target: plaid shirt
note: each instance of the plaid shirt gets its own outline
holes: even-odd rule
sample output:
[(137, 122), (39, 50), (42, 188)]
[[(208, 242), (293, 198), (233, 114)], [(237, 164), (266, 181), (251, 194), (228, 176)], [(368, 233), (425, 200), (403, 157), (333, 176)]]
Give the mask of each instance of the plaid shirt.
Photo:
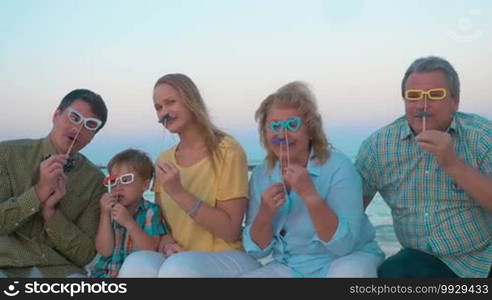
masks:
[[(396, 236), (403, 247), (416, 249), (436, 256), (460, 277), (487, 277), (492, 263), (492, 213), (485, 210), (455, 183), (452, 178), (439, 167), (433, 155), (416, 144), (414, 136), (404, 116), (392, 123), (376, 132), (363, 142), (357, 158), (356, 165), (363, 179), (365, 197), (373, 197), (378, 191), (391, 209)], [(483, 174), (492, 176), (492, 122), (476, 115), (457, 112), (447, 132), (451, 135), (457, 155), (467, 164)]]
[[(135, 246), (126, 228), (120, 225), (115, 222), (113, 226), (114, 234), (114, 247), (112, 255), (107, 257), (100, 257), (91, 273), (91, 277), (117, 277), (120, 269), (127, 256), (134, 252), (139, 250)], [(135, 220), (138, 226), (148, 235), (161, 235), (169, 233), (161, 221), (160, 208), (159, 206), (146, 200), (142, 199), (137, 209)]]

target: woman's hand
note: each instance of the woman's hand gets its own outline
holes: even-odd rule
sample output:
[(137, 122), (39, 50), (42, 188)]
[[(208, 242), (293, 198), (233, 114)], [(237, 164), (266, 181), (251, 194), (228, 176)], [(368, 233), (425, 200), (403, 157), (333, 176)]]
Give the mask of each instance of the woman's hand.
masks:
[(162, 253), (166, 256), (170, 256), (176, 253), (178, 253), (184, 251), (184, 249), (176, 242), (170, 237), (166, 236), (166, 237), (161, 238), (158, 248), (158, 252)]
[(273, 217), (281, 206), (285, 203), (285, 195), (284, 188), (283, 184), (279, 183), (275, 183), (270, 186), (262, 193), (261, 198), (261, 204), (260, 208), (263, 212), (268, 214), (268, 215)]
[(183, 250), (179, 244), (178, 244), (174, 242), (170, 243), (164, 244), (162, 253), (167, 256), (171, 256), (172, 255), (183, 251)]
[(165, 192), (169, 194), (172, 198), (184, 192), (184, 189), (181, 182), (178, 168), (170, 162), (163, 161), (165, 162), (158, 162), (156, 166), (156, 172), (158, 183), (164, 188)]
[(314, 193), (316, 193), (316, 189), (314, 184), (306, 168), (296, 164), (292, 164), (286, 168), (284, 175), (284, 179), (287, 183), (290, 186), (294, 189), (301, 198), (306, 199), (310, 197)]

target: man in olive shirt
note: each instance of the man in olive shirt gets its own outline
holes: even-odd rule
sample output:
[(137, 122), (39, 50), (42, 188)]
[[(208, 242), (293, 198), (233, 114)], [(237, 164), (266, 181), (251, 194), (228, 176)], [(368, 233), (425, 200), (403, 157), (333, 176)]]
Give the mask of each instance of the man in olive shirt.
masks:
[(104, 176), (102, 172), (85, 157), (78, 152), (87, 145), (104, 125), (107, 119), (107, 109), (102, 98), (90, 90), (79, 89), (71, 92), (64, 97), (54, 113), (52, 130), (46, 138), (5, 141), (0, 143), (0, 277), (61, 277), (86, 275), (83, 266), (89, 263), (95, 255), (94, 236), (97, 229), (99, 213), (99, 199), (105, 191), (101, 183)]

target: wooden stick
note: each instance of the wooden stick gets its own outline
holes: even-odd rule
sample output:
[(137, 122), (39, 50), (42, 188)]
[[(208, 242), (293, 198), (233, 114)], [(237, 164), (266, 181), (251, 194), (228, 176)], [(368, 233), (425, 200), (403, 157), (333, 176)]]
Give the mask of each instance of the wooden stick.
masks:
[(283, 157), (282, 144), (284, 143), (280, 143), (280, 154), (279, 161), (280, 173), (282, 182), (283, 190), (284, 188), (284, 193), (287, 194), (287, 189), (284, 178), (283, 171), (283, 162), (282, 155)]
[(290, 165), (290, 154), (289, 143), (288, 139), (287, 130), (283, 131), (285, 132), (285, 138), (287, 153), (287, 164), (289, 168)]
[[(117, 222), (115, 222), (111, 211), (111, 222), (113, 229), (114, 230), (115, 230), (117, 226)], [(119, 189), (119, 186), (117, 183), (116, 188), (116, 194), (118, 198)], [(112, 209), (114, 206), (113, 204)]]
[(283, 154), (282, 147), (282, 143), (279, 143), (280, 149), (279, 164), (280, 170), (280, 174), (282, 178), (282, 182), (283, 180), (283, 162), (282, 158)]
[(66, 154), (67, 158), (70, 156), (70, 153), (74, 145), (74, 144), (78, 137), (84, 124), (82, 123), (79, 129), (70, 146)]
[(422, 131), (425, 132), (426, 130), (426, 126), (427, 110), (427, 99), (425, 96), (424, 101), (424, 113), (422, 119)]

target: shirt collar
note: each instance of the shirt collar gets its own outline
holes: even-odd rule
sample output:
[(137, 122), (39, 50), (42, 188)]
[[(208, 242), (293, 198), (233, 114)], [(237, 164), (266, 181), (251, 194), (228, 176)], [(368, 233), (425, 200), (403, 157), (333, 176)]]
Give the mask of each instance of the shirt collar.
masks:
[(43, 156), (43, 158), (49, 155), (51, 155), (55, 153), (55, 150), (53, 144), (52, 145), (49, 135), (42, 140), (41, 147), (41, 152)]
[[(45, 160), (46, 159), (50, 156), (56, 153), (55, 149), (53, 145), (49, 136), (47, 136), (42, 140), (41, 145), (41, 153), (42, 155), (41, 160)], [(66, 174), (72, 170), (77, 166), (79, 159), (79, 152), (68, 159), (67, 163), (64, 168)]]
[(315, 159), (313, 151), (311, 151), (310, 158), (308, 161), (307, 168), (308, 173), (313, 176), (317, 177), (320, 176), (321, 172), (321, 167), (320, 165), (316, 163), (316, 159)]
[(454, 134), (458, 134), (458, 122), (457, 120), (458, 116), (459, 115), (455, 114), (452, 121), (450, 125), (446, 131), (448, 133), (452, 135)]

